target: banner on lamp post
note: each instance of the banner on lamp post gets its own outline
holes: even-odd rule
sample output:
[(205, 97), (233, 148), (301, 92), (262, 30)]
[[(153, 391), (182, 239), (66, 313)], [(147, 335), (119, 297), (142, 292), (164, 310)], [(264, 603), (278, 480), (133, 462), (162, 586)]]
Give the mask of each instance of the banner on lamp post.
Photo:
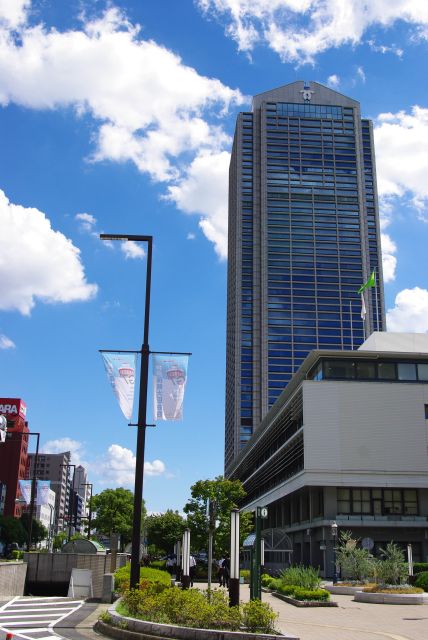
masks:
[(135, 377), (137, 354), (102, 352), (103, 360), (107, 375), (124, 416), (129, 420), (131, 419), (133, 407), (135, 382)]
[(29, 505), (31, 501), (31, 480), (19, 480), (19, 486), (22, 496), (22, 497), (27, 505)]
[(153, 380), (154, 420), (179, 421), (183, 420), (183, 405), (185, 389), (187, 379), (188, 355), (169, 355), (153, 354)]
[(36, 502), (37, 506), (43, 506), (48, 505), (49, 501), (50, 481), (37, 480), (37, 498)]

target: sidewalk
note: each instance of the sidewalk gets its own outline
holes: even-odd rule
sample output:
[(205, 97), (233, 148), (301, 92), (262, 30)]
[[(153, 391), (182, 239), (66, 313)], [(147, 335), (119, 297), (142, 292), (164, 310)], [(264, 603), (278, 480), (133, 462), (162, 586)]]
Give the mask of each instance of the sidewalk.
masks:
[[(353, 601), (352, 596), (332, 596), (333, 600), (339, 603), (339, 607), (298, 608), (282, 601), (268, 593), (262, 593), (262, 601), (268, 602), (279, 615), (277, 626), (278, 630), (296, 635), (301, 640), (428, 640), (428, 605), (377, 605), (357, 602)], [(249, 601), (249, 585), (240, 585), (240, 601)], [(199, 588), (207, 588), (206, 584), (194, 584)], [(213, 582), (214, 587), (218, 586)]]

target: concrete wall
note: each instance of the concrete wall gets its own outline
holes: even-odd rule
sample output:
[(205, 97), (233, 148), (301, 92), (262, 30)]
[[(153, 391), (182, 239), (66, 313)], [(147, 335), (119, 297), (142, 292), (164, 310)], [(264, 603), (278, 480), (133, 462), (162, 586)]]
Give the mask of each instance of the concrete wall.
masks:
[[(33, 553), (29, 554), (25, 553), (24, 558), (28, 563), (27, 582), (36, 592), (37, 586), (42, 587), (48, 584), (52, 586), (56, 584), (61, 585), (68, 584), (70, 580), (71, 574), (73, 568), (88, 569), (92, 570), (93, 596), (97, 598), (102, 597), (103, 589), (103, 575), (110, 572), (110, 565), (111, 555), (52, 553)], [(126, 554), (118, 554), (117, 559), (117, 569), (125, 564), (127, 559)]]
[[(428, 384), (345, 381), (336, 382), (330, 381), (305, 381), (303, 385), (304, 417), (305, 470), (325, 478), (325, 473), (340, 474), (341, 484), (348, 482), (352, 485), (352, 476), (358, 475), (358, 482), (363, 486), (395, 482), (396, 486), (426, 487), (428, 476), (428, 462), (427, 447), (428, 427), (423, 406), (428, 403)], [(348, 479), (342, 474), (350, 474)]]
[(20, 562), (0, 562), (0, 598), (4, 596), (16, 596), (23, 595), (24, 593), (25, 582), (27, 570), (27, 564)]

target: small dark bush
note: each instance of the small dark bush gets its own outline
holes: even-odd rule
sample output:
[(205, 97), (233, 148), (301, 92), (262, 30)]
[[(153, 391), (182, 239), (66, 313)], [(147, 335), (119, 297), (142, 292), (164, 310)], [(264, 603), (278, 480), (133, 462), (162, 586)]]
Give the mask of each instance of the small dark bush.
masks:
[(294, 598), (298, 600), (315, 601), (330, 601), (330, 593), (323, 589), (316, 589), (312, 590), (304, 589), (297, 586), (294, 590)]
[(419, 573), (415, 581), (415, 586), (424, 589), (425, 592), (428, 592), (428, 571), (424, 571)]
[(414, 563), (413, 566), (413, 570), (414, 574), (418, 574), (422, 572), (428, 572), (428, 563), (426, 562), (422, 562), (418, 563)]

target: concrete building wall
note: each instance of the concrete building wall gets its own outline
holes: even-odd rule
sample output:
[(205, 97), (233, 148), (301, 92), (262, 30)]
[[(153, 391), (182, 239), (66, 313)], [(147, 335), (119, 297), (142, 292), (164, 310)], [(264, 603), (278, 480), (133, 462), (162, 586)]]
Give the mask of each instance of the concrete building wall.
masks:
[[(97, 598), (102, 596), (103, 582), (103, 574), (110, 573), (111, 565), (111, 554), (107, 555), (62, 553), (53, 553), (49, 554), (45, 553), (38, 554), (34, 553), (29, 554), (25, 553), (24, 560), (28, 563), (27, 584), (31, 585), (36, 593), (37, 587), (42, 588), (46, 585), (55, 586), (56, 583), (60, 587), (70, 582), (71, 573), (73, 568), (84, 569), (88, 569), (92, 571), (93, 594)], [(126, 554), (117, 554), (117, 568), (123, 566), (127, 560)]]
[(10, 562), (6, 563), (0, 563), (0, 599), (3, 597), (17, 596), (25, 594), (24, 593), (25, 582), (27, 570), (27, 564), (20, 562)]
[(376, 475), (382, 474), (381, 484), (385, 484), (385, 473), (407, 475), (406, 486), (410, 481), (415, 487), (415, 479), (419, 477), (420, 486), (425, 486), (428, 479), (428, 422), (425, 418), (424, 404), (428, 404), (428, 384), (342, 381), (338, 382), (330, 381), (307, 381), (303, 382), (304, 408), (304, 424), (305, 470), (314, 473), (320, 472), (320, 480), (326, 470), (330, 473), (359, 472), (359, 485), (376, 485)]

